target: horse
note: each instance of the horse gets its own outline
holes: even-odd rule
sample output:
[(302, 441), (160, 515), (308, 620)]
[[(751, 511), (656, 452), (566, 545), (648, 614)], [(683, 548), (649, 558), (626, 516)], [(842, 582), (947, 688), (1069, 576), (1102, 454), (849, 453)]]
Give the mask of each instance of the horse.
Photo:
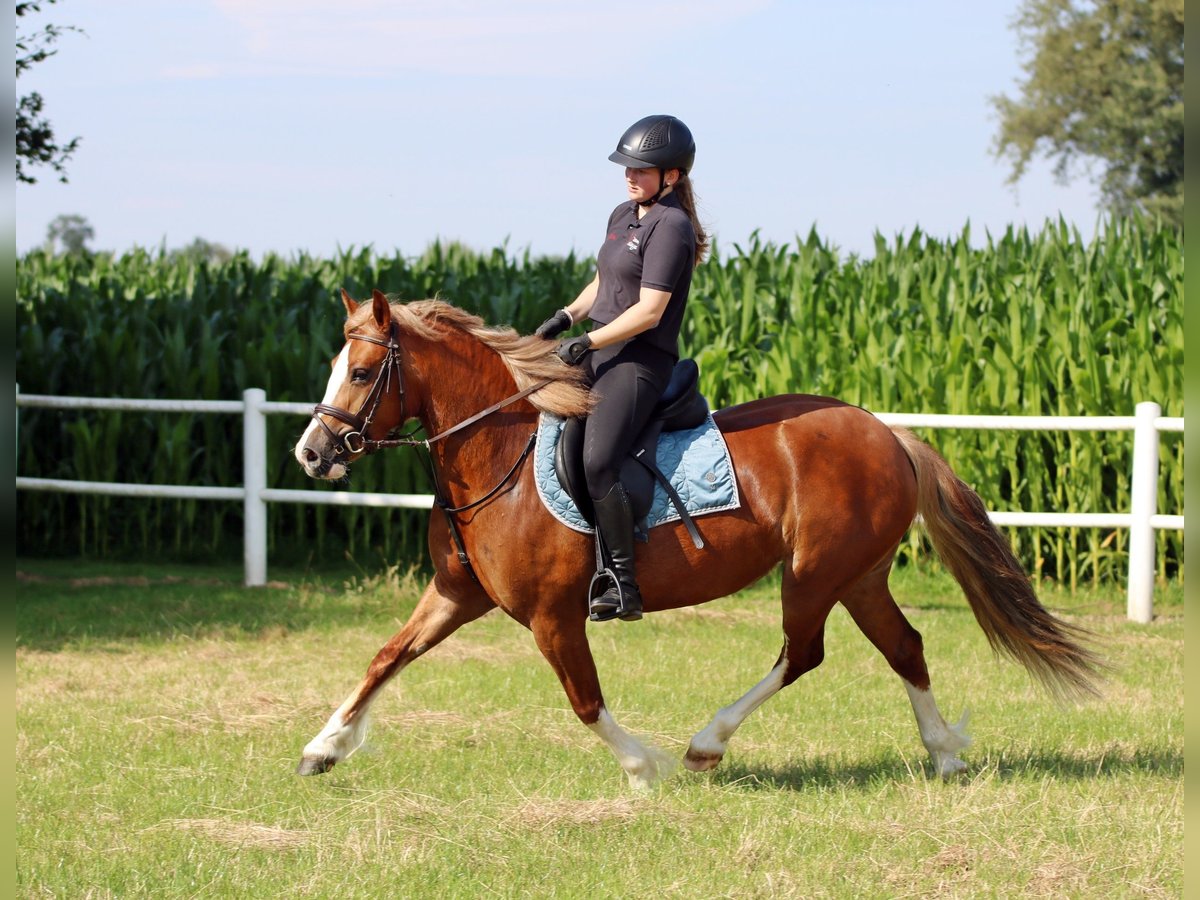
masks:
[[(1084, 629), (1058, 618), (1041, 604), (1028, 577), (976, 494), (935, 450), (904, 428), (887, 426), (865, 409), (830, 397), (786, 394), (740, 404), (713, 412), (734, 464), (741, 506), (695, 519), (706, 545), (698, 550), (680, 523), (658, 525), (638, 548), (636, 561), (647, 615), (729, 596), (780, 566), (783, 646), (769, 673), (692, 737), (682, 763), (693, 772), (716, 768), (741, 722), (774, 695), (822, 662), (825, 621), (839, 602), (903, 682), (935, 774), (944, 778), (967, 769), (959, 753), (970, 744), (963, 719), (949, 725), (936, 704), (920, 637), (889, 592), (888, 579), (899, 544), (919, 516), (939, 557), (957, 580), (994, 652), (1012, 657), (1054, 694), (1069, 698), (1095, 694), (1103, 666)], [(633, 789), (649, 788), (670, 772), (676, 761), (623, 729), (606, 708), (588, 639), (586, 597), (594, 555), (590, 538), (559, 523), (541, 503), (527, 457), (540, 414), (585, 416), (591, 398), (578, 370), (558, 361), (552, 341), (485, 324), (482, 319), (439, 300), (396, 302), (378, 290), (360, 304), (343, 290), (345, 343), (333, 362), (326, 392), (293, 453), (312, 478), (341, 480), (354, 460), (386, 447), (415, 443), (427, 450), (437, 498), (426, 538), (435, 573), (407, 622), (376, 654), (361, 682), (302, 751), (298, 774), (319, 775), (349, 757), (364, 741), (371, 703), (389, 680), (462, 626), (498, 607), (527, 628), (557, 677), (576, 716), (612, 751)], [(412, 419), (429, 437), (395, 436)]]

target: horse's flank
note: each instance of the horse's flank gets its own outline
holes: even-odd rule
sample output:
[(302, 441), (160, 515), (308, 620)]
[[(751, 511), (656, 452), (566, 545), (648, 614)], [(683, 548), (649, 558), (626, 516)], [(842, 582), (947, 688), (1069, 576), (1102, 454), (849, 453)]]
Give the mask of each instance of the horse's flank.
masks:
[[(585, 416), (591, 409), (592, 400), (580, 368), (565, 365), (554, 352), (555, 343), (535, 336), (521, 336), (513, 328), (488, 325), (479, 317), (440, 300), (430, 299), (404, 303), (389, 296), (392, 317), (402, 331), (428, 341), (443, 341), (449, 335), (448, 328), (466, 333), (497, 353), (514, 380), (517, 391), (546, 380), (550, 383), (528, 396), (529, 400), (538, 410), (563, 417)], [(370, 305), (365, 303), (346, 323), (346, 334), (359, 327), (370, 317)]]

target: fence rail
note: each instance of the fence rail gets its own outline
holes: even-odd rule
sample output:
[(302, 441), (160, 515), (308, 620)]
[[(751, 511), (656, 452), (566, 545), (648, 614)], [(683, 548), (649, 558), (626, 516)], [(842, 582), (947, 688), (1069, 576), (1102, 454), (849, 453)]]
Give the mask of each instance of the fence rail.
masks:
[[(272, 489), (266, 485), (266, 416), (274, 414), (311, 416), (312, 405), (268, 401), (263, 389), (246, 389), (242, 401), (222, 401), (71, 397), (21, 394), (18, 386), (15, 398), (19, 417), (20, 407), (237, 414), (243, 415), (244, 475), (242, 487), (136, 484), (16, 477), (16, 489), (23, 490), (145, 497), (241, 501), (244, 505), (245, 585), (256, 586), (267, 583), (267, 504), (274, 502), (379, 507), (431, 508), (432, 495)], [(1069, 513), (1006, 511), (989, 512), (993, 523), (1003, 526), (1130, 528), (1127, 615), (1132, 621), (1149, 622), (1153, 616), (1154, 560), (1154, 530), (1161, 529), (1183, 530), (1183, 515), (1160, 514), (1156, 511), (1160, 432), (1184, 432), (1183, 417), (1162, 417), (1159, 403), (1141, 402), (1132, 416), (1064, 417), (881, 413), (876, 416), (886, 424), (917, 428), (1070, 431), (1130, 431), (1134, 433), (1130, 513)]]

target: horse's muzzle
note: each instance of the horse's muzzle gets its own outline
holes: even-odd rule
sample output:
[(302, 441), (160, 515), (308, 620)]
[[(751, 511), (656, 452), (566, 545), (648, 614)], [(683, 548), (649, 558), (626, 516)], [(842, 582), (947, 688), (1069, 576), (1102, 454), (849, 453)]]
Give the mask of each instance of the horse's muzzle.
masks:
[(295, 454), (298, 461), (308, 476), (317, 479), (336, 480), (345, 476), (347, 469), (346, 465), (320, 453), (302, 442), (296, 449)]

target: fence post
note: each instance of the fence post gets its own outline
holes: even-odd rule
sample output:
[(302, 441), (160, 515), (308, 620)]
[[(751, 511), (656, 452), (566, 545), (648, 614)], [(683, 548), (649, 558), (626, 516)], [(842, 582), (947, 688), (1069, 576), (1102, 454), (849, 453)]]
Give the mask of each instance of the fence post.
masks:
[(1141, 402), (1136, 405), (1131, 483), (1131, 520), (1129, 540), (1129, 557), (1127, 619), (1148, 624), (1153, 618), (1153, 594), (1155, 575), (1155, 534), (1151, 521), (1156, 512), (1159, 454), (1159, 436), (1155, 421), (1161, 414), (1161, 407), (1155, 402)]
[(266, 401), (266, 391), (256, 388), (243, 391), (244, 413), (243, 433), (244, 437), (244, 561), (246, 586), (260, 586), (266, 584), (267, 560), (267, 516), (266, 505), (261, 493), (266, 487), (266, 419), (261, 407)]

